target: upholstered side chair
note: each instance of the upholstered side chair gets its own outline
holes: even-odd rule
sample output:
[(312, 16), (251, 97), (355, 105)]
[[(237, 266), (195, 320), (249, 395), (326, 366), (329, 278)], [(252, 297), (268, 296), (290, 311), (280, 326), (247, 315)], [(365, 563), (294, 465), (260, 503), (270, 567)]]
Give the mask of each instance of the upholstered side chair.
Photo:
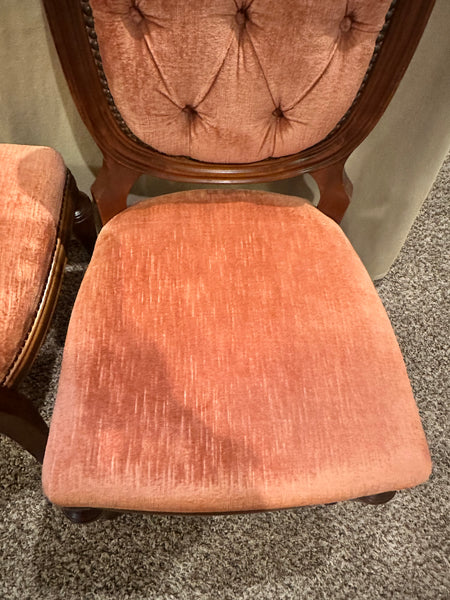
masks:
[(4, 144), (0, 144), (0, 407), (0, 433), (8, 436), (32, 454), (38, 461), (42, 462), (48, 435), (48, 427), (31, 400), (18, 391), (18, 386), (30, 367), (44, 338), (56, 305), (66, 259), (66, 248), (72, 227), (88, 251), (92, 253), (96, 235), (91, 203), (87, 196), (79, 192), (60, 155), (52, 148)]
[[(382, 504), (398, 491), (426, 481), (431, 469), (429, 452), (399, 347), (387, 316), (368, 275), (338, 224), (351, 198), (352, 186), (343, 168), (348, 157), (379, 119), (404, 73), (432, 9), (432, 0), (336, 0), (274, 2), (267, 0), (43, 0), (67, 81), (82, 117), (104, 155), (104, 164), (91, 189), (103, 224), (71, 318), (43, 470), (44, 493), (76, 523), (101, 517), (102, 510), (180, 513), (213, 513), (275, 509), (353, 499)], [(301, 198), (257, 191), (214, 189), (174, 193), (127, 208), (127, 197), (134, 182), (145, 172), (175, 180), (216, 184), (262, 182), (309, 172), (315, 178), (321, 194), (317, 208)]]

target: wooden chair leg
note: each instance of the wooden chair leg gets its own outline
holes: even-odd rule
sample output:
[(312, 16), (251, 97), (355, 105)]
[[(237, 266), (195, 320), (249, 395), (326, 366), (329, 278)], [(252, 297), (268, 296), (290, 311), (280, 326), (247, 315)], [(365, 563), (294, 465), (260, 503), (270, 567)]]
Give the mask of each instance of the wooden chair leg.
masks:
[(322, 169), (311, 172), (310, 174), (315, 180), (319, 188), (320, 194), (320, 199), (318, 205), (318, 209), (338, 223), (340, 223), (349, 204), (352, 196), (353, 189), (353, 185), (345, 170), (345, 163), (347, 159), (345, 159)]
[(42, 464), (43, 459), (48, 436), (48, 427), (36, 408), (30, 400), (12, 388), (0, 387), (0, 432), (6, 435), (19, 444), (30, 453)]
[(94, 207), (91, 201), (87, 195), (77, 190), (74, 196), (74, 210), (73, 233), (89, 253), (89, 255), (92, 255), (97, 236), (97, 230), (95, 222), (95, 216)]
[(361, 497), (357, 499), (357, 500), (366, 504), (375, 505), (384, 504), (390, 501), (395, 495), (397, 491), (391, 491), (378, 494)]
[(79, 524), (85, 524), (100, 520), (112, 520), (120, 516), (120, 512), (91, 508), (70, 508), (66, 507), (61, 509), (63, 513), (72, 523)]
[(92, 195), (98, 208), (102, 223), (103, 225), (114, 216), (127, 207), (127, 197), (133, 185), (141, 174), (120, 164), (110, 157), (104, 157), (103, 165), (94, 183), (91, 188)]

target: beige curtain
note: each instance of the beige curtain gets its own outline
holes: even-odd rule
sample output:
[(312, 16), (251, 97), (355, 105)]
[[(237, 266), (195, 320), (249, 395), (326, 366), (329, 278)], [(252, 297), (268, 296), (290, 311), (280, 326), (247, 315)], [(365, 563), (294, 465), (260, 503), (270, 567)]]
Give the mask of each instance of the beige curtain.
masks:
[[(448, 66), (450, 55), (450, 0), (437, 0), (434, 11), (415, 56), (389, 108), (375, 129), (348, 161), (348, 172), (354, 184), (354, 198), (342, 226), (374, 279), (382, 277), (388, 270), (397, 255), (450, 147), (450, 70)], [(76, 178), (81, 189), (88, 190), (101, 163), (101, 157), (78, 115), (63, 77), (39, 0), (0, 0), (1, 8), (0, 33), (0, 141), (26, 144), (49, 145), (60, 151)], [(153, 195), (195, 187), (146, 177), (133, 191), (138, 194)], [(315, 195), (310, 178), (305, 181), (297, 179), (257, 187), (293, 194)]]

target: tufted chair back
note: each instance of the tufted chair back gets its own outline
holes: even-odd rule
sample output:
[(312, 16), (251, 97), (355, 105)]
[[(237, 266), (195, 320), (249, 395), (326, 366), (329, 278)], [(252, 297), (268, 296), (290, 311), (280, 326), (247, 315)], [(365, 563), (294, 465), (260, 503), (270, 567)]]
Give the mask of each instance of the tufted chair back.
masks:
[(376, 40), (384, 23), (390, 0), (282, 0), (191, 0), (91, 0), (91, 4), (99, 48), (108, 85), (116, 106), (130, 130), (142, 141), (163, 153), (219, 163), (243, 163), (293, 154), (317, 143), (332, 130), (349, 108), (358, 91), (373, 54)]
[(342, 217), (351, 196), (351, 186), (343, 168), (347, 158), (374, 126), (390, 100), (412, 56), (433, 7), (433, 0), (213, 0), (43, 0), (61, 62), (78, 109), (104, 156), (104, 164), (92, 189), (103, 223), (126, 207), (126, 198), (135, 180), (144, 173), (181, 181), (213, 183), (242, 183), (272, 181), (310, 172), (317, 181), (321, 195), (318, 208), (338, 222)]

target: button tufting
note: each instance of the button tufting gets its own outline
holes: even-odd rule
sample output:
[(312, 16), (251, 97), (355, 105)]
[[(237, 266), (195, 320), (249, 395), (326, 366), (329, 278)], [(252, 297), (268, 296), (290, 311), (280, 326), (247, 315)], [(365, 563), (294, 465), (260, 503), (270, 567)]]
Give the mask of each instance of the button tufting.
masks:
[(143, 21), (144, 17), (144, 16), (140, 10), (136, 5), (132, 5), (129, 11), (129, 14), (132, 20), (135, 24), (139, 24)]
[(189, 105), (186, 105), (182, 110), (182, 112), (186, 113), (188, 116), (188, 117), (193, 118), (198, 115), (197, 111), (196, 110), (193, 106)]
[(342, 32), (347, 32), (351, 29), (353, 24), (353, 20), (351, 16), (347, 15), (341, 20), (340, 24), (340, 28)]
[(249, 19), (248, 13), (246, 7), (241, 7), (237, 12), (235, 17), (237, 22), (240, 27), (244, 26), (245, 24)]
[(282, 118), (284, 118), (284, 114), (281, 108), (279, 106), (275, 108), (272, 113), (273, 116), (279, 119)]

